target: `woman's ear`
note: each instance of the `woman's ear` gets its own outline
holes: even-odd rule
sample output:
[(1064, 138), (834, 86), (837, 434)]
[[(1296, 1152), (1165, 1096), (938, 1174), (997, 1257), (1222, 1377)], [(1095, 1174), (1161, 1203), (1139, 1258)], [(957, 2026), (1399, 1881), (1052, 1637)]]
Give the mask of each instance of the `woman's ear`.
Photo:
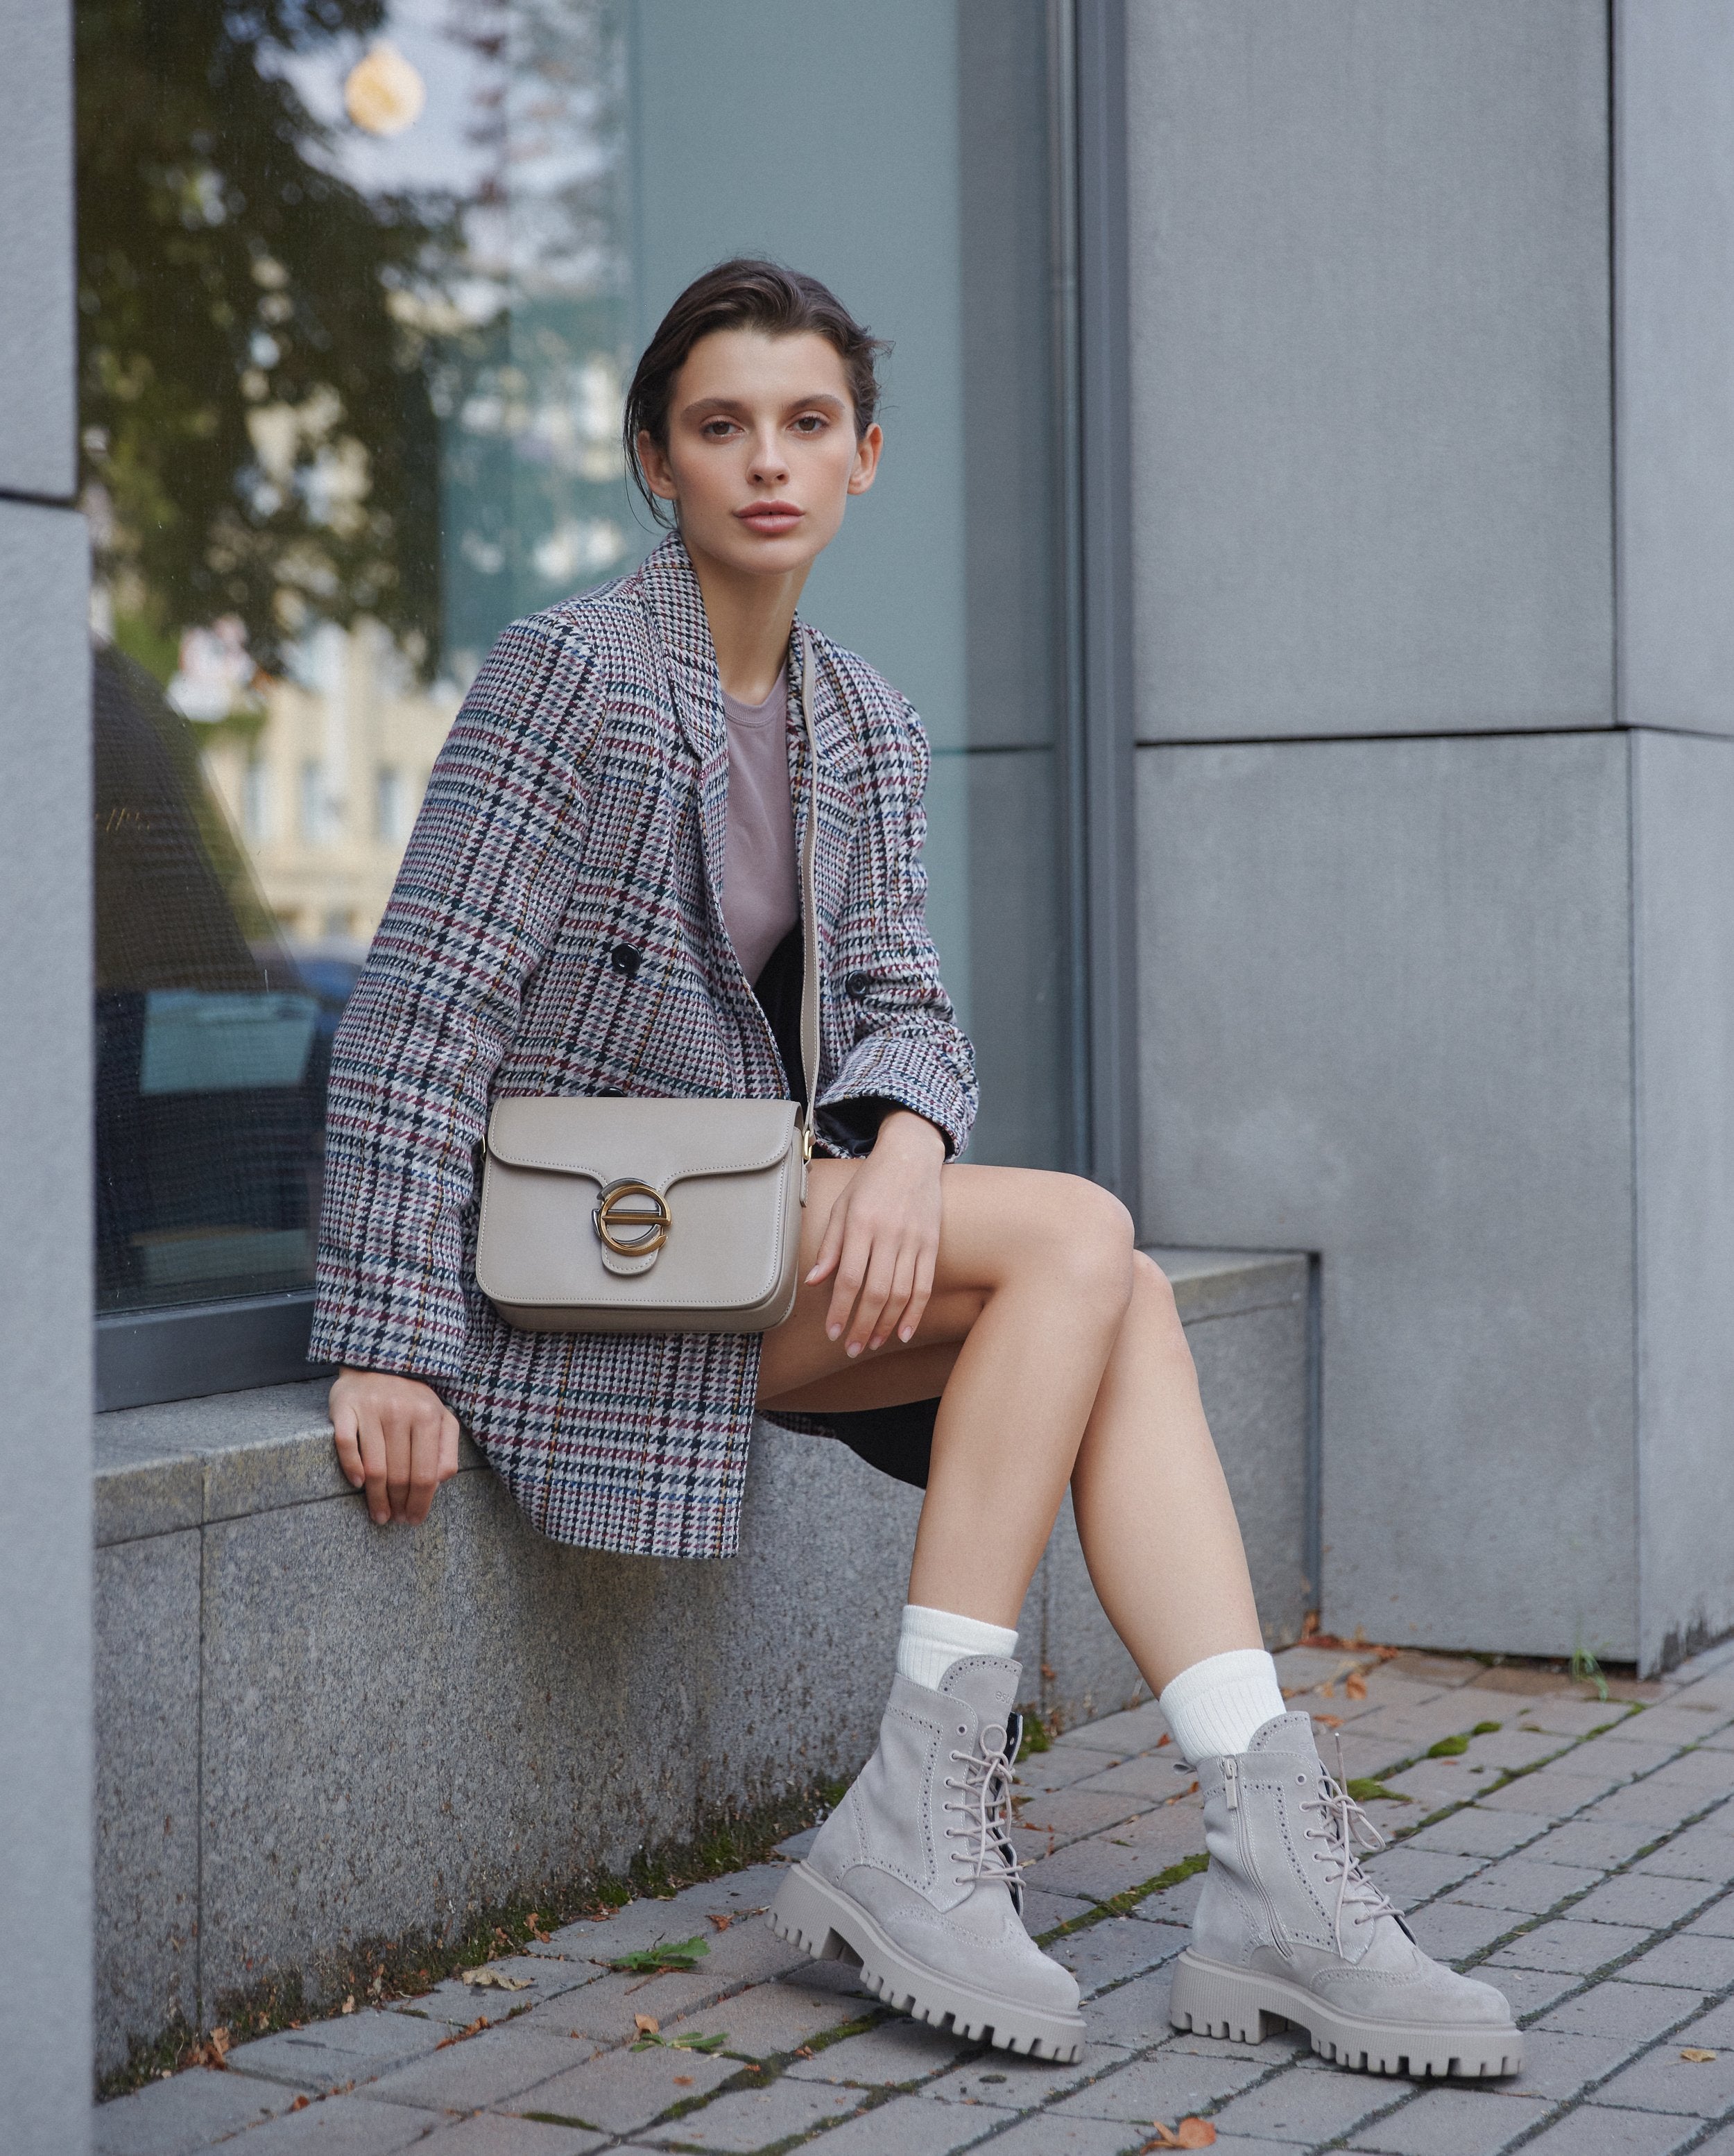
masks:
[(859, 495), (869, 490), (873, 482), (884, 440), (880, 426), (874, 422), (859, 439), (847, 488), (848, 494)]
[(670, 463), (666, 451), (648, 431), (641, 431), (636, 439), (636, 449), (640, 466), (650, 490), (659, 498), (670, 501), (677, 500), (677, 490)]

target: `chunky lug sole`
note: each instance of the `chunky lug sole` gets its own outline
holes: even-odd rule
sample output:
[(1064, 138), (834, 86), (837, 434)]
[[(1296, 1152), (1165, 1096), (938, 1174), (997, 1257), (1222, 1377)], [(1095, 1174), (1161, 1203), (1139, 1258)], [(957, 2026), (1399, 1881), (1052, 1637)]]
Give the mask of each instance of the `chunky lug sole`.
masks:
[(1075, 2062), (1083, 2053), (1084, 2031), (1082, 2015), (1059, 2015), (995, 1998), (925, 1966), (899, 1948), (860, 1905), (802, 1862), (792, 1870), (775, 1897), (767, 1918), (774, 1933), (821, 1960), (837, 1959), (859, 1964), (862, 1982), (893, 2009), (973, 2041), (985, 2042), (1015, 2053), (1064, 2064)]
[(1347, 2068), (1374, 2073), (1490, 2078), (1515, 2074), (1522, 2066), (1523, 2042), (1515, 2027), (1449, 2025), (1427, 2026), (1375, 2021), (1345, 2013), (1289, 1979), (1215, 1964), (1186, 1948), (1177, 1958), (1171, 1982), (1169, 2018), (1175, 2027), (1241, 2043), (1262, 2041), (1269, 2023), (1291, 2021), (1308, 2031), (1315, 2053)]

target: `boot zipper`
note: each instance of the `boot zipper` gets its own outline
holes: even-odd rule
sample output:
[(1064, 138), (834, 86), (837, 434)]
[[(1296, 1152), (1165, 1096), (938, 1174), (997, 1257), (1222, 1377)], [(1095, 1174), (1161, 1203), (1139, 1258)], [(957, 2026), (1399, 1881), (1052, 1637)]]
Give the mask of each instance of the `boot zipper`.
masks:
[(1264, 1912), (1273, 1944), (1284, 1959), (1292, 1962), (1294, 1954), (1278, 1918), (1273, 1902), (1252, 1860), (1246, 1830), (1246, 1815), (1239, 1802), (1237, 1761), (1231, 1756), (1224, 1759), (1225, 1809), (1237, 1813), (1236, 1830), (1237, 1852), (1242, 1874), (1253, 1887)]

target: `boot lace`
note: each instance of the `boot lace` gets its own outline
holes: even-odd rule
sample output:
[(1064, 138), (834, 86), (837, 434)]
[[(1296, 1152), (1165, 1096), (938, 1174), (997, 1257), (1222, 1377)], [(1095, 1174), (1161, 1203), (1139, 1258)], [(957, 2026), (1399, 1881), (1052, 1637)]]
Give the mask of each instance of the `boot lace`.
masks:
[(1306, 1840), (1325, 1841), (1326, 1848), (1313, 1852), (1314, 1861), (1335, 1866), (1325, 1883), (1335, 1888), (1332, 1931), (1338, 1953), (1347, 1958), (1342, 1938), (1346, 1914), (1356, 1928), (1389, 1915), (1407, 1932), (1399, 1912), (1386, 1895), (1361, 1871), (1360, 1853), (1372, 1853), (1386, 1846), (1386, 1838), (1347, 1790), (1339, 1737), (1336, 1776), (1320, 1767), (1318, 1795), (1300, 1804), (1301, 1812), (1320, 1815), (1321, 1825), (1306, 1830)]
[[(962, 1823), (944, 1827), (945, 1838), (954, 1845), (948, 1853), (965, 1881), (973, 1884), (985, 1877), (1002, 1877), (1009, 1886), (1015, 1908), (1021, 1916), (1024, 1896), (1020, 1860), (1010, 1838), (1012, 1781), (1015, 1717), (1011, 1727), (984, 1727), (972, 1752), (951, 1751), (952, 1766), (961, 1769), (961, 1778), (947, 1776), (944, 1812), (958, 1815)], [(998, 1740), (990, 1745), (990, 1733)]]

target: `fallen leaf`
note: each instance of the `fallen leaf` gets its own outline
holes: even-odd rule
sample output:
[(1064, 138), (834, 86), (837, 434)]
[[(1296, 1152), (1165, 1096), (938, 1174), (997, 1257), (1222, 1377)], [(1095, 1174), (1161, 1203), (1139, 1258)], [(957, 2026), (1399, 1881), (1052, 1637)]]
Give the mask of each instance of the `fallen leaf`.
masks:
[(635, 2026), (641, 2033), (653, 2035), (659, 2032), (660, 2024), (656, 2017), (640, 2013), (634, 2016)]
[(692, 2087), (694, 2080), (693, 2076), (684, 2075), (677, 2075), (672, 2077), (673, 2085), (682, 2087)]
[(797, 2048), (795, 2056), (805, 2059), (811, 2060), (816, 2055), (811, 2046), (801, 2046)]
[(1158, 1738), (1155, 1748), (1160, 1749), (1168, 1745), (1171, 1741), (1171, 1734), (1165, 1732)]
[(1342, 1717), (1330, 1713), (1315, 1713), (1311, 1718), (1316, 1724), (1332, 1728), (1337, 1728), (1342, 1727)]
[(352, 1994), (346, 1997), (340, 2010), (342, 2015), (352, 2015), (355, 2010), (355, 2000)]
[(297, 2112), (309, 2107), (311, 2100), (306, 2094), (301, 2094), (296, 2096), (288, 2108), (291, 2112)]
[(1705, 2063), (1715, 2061), (1720, 2055), (1716, 2051), (1697, 2047), (1689, 2047), (1681, 2050), (1680, 2057), (1685, 2061), (1695, 2063)]
[(1156, 2123), (1155, 2137), (1144, 2145), (1144, 2151), (1162, 2148), (1200, 2148), (1215, 2145), (1217, 2138), (1216, 2130), (1212, 2123), (1191, 2114), (1179, 2122), (1177, 2128), (1171, 2128), (1160, 2123)]
[(469, 2025), (440, 2041), (435, 2047), (435, 2051), (449, 2047), (481, 2032), (491, 2025), (486, 2016), (479, 2016)]
[(1367, 1688), (1365, 1678), (1359, 1671), (1351, 1671), (1346, 1678), (1344, 1686), (1346, 1697), (1354, 1700), (1362, 1700), (1367, 1697)]
[(733, 1913), (709, 1912), (708, 1920), (718, 1933), (726, 1932), (735, 1919)]
[[(505, 1990), (517, 1990), (532, 1988), (533, 1979), (509, 1976), (490, 1966), (459, 1971), (460, 1980), (467, 1986), (476, 1988), (495, 1988)], [(351, 2010), (346, 2005), (345, 2012)]]
[(1325, 1697), (1333, 1697), (1335, 1694), (1334, 1684), (1328, 1681), (1319, 1685), (1316, 1688), (1320, 1696)]

